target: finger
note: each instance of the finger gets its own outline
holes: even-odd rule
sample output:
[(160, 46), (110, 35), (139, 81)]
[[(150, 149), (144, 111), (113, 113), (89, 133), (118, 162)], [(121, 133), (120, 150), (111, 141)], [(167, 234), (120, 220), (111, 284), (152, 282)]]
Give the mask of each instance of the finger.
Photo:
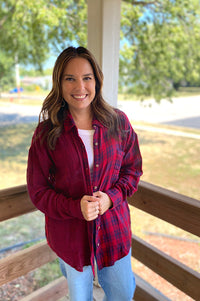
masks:
[(91, 212), (85, 215), (85, 219), (88, 221), (91, 221), (97, 218), (99, 213), (99, 211), (96, 207), (94, 211), (93, 209), (93, 212)]
[(104, 210), (102, 202), (100, 200), (99, 205), (99, 213), (101, 216), (104, 212)]
[(97, 202), (87, 202), (86, 207), (88, 213), (92, 213), (98, 211), (99, 209), (99, 203)]
[(87, 211), (91, 214), (98, 214), (99, 212), (99, 206), (97, 203), (96, 206), (90, 207), (91, 208)]
[(102, 215), (105, 213), (105, 209), (102, 207), (100, 207), (99, 210), (99, 214)]
[(102, 198), (101, 198), (99, 202), (99, 214), (102, 215), (109, 209), (111, 205), (110, 200), (110, 198), (106, 197)]
[(99, 213), (99, 204), (97, 202), (93, 203), (95, 202), (90, 202), (86, 201), (82, 212), (83, 212), (84, 217), (87, 221), (92, 220), (97, 218)]
[(93, 196), (98, 197), (98, 198), (102, 196), (102, 192), (101, 191), (97, 191), (93, 193)]
[(84, 200), (87, 200), (89, 202), (97, 202), (98, 200), (96, 196), (84, 196)]
[(97, 214), (98, 216), (99, 212), (99, 206), (96, 206), (95, 209), (95, 214)]

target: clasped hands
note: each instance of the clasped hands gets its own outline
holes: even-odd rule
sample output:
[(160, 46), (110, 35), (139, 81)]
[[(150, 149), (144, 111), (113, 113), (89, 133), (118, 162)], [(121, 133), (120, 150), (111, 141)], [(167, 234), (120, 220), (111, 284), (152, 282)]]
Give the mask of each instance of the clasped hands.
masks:
[(99, 214), (102, 215), (112, 206), (112, 202), (110, 198), (106, 193), (99, 191), (95, 192), (94, 192), (93, 196), (84, 195), (81, 200), (81, 210), (84, 217), (86, 221), (91, 221), (97, 218)]

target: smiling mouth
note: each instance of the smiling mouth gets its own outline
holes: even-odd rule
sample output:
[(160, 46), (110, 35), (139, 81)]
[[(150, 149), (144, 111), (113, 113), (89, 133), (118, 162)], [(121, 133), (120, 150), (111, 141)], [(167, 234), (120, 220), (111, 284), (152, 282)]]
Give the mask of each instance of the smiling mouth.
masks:
[(77, 100), (82, 100), (86, 98), (87, 96), (87, 94), (83, 94), (85, 95), (72, 95), (73, 98)]

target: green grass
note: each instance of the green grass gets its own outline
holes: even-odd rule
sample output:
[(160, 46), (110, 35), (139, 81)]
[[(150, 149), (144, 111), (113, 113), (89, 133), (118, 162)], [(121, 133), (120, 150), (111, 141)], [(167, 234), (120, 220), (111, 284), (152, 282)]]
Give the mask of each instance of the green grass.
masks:
[[(199, 157), (199, 140), (190, 138), (179, 137), (170, 135), (165, 135), (161, 133), (149, 132), (138, 130), (137, 131), (139, 138), (141, 151), (143, 159), (143, 169), (144, 175), (142, 176), (142, 180), (158, 185), (182, 194), (195, 198), (200, 199), (200, 189), (199, 185), (200, 181), (200, 163), (198, 159)], [(200, 131), (194, 131), (197, 133), (200, 135)]]
[(3, 102), (3, 104), (7, 103), (11, 103), (23, 105), (32, 106), (42, 106), (43, 100), (44, 102), (45, 97), (40, 99), (34, 98), (36, 99), (24, 98), (0, 98), (0, 106), (1, 106)]
[[(172, 125), (163, 124), (159, 124), (153, 123), (153, 124), (148, 122), (138, 121), (134, 120), (134, 121), (131, 120), (133, 127), (135, 126), (144, 127), (142, 126), (152, 127), (156, 129), (163, 129), (163, 131), (168, 130), (172, 131), (176, 131), (191, 134), (200, 135), (200, 129), (190, 128), (178, 126)], [(138, 130), (137, 131), (138, 133)]]
[(127, 100), (136, 101), (139, 99), (133, 94), (120, 93), (119, 95), (118, 93), (118, 100), (121, 101)]
[[(200, 199), (200, 187), (199, 189), (200, 177), (199, 148), (199, 140), (195, 139), (180, 137), (147, 131), (141, 130), (136, 130), (139, 138), (140, 146), (143, 159), (143, 169), (144, 173), (141, 179), (143, 180), (194, 198)], [(26, 183), (26, 171), (28, 151), (31, 141), (31, 139), (36, 123), (30, 124), (20, 124), (2, 127), (0, 130), (0, 171), (0, 189), (2, 189)], [(1, 223), (0, 240), (0, 249), (21, 242), (44, 236), (44, 218), (42, 212), (34, 212)], [(157, 232), (192, 239), (196, 239), (196, 237), (159, 219), (153, 217), (135, 208), (131, 208), (132, 229), (134, 234), (145, 237), (144, 231)], [(59, 267), (57, 262), (53, 262), (35, 271), (36, 287), (42, 286), (51, 280), (60, 275)], [(173, 126), (157, 125), (153, 127), (183, 131), (196, 134), (200, 134), (200, 130), (186, 129)], [(144, 123), (136, 125), (149, 125)]]
[(39, 238), (45, 237), (44, 226), (44, 216), (39, 210), (35, 212), (23, 215), (13, 219), (1, 222), (0, 241), (0, 249), (11, 246), (15, 245), (21, 242), (25, 242)]
[[(16, 104), (31, 105), (37, 105), (41, 106), (45, 98), (48, 94), (51, 91), (45, 90), (41, 90), (37, 91), (25, 91), (18, 94), (9, 94), (9, 97), (5, 98), (1, 98), (1, 93), (0, 96), (0, 101), (7, 102), (12, 102)], [(200, 95), (200, 87), (181, 87), (179, 90), (174, 93), (174, 97), (178, 97), (191, 96)], [(123, 93), (119, 93), (118, 96), (118, 100), (126, 100), (137, 101), (138, 97), (134, 94), (128, 93), (130, 94)], [(151, 97), (146, 97), (143, 99), (149, 99), (153, 97)], [(25, 95), (29, 97), (25, 98), (24, 97)]]
[(14, 94), (5, 93), (9, 96), (2, 98), (0, 93), (0, 102), (6, 102), (18, 104), (27, 105), (34, 105), (41, 106), (43, 102), (47, 95), (48, 95), (49, 91), (45, 91), (41, 90), (40, 91), (36, 91), (32, 92), (28, 91), (21, 92), (18, 94), (14, 93)]
[[(200, 199), (200, 187), (199, 189), (200, 177), (199, 148), (199, 140), (195, 139), (180, 137), (147, 131), (137, 129), (143, 161), (143, 173), (142, 180), (166, 188), (193, 198)], [(0, 143), (2, 146), (0, 150), (0, 166), (1, 170), (0, 177), (0, 189), (21, 185), (26, 183), (26, 170), (28, 151), (31, 141), (32, 134), (36, 124), (19, 124), (1, 128), (0, 135)], [(26, 240), (33, 235), (30, 229), (25, 231), (25, 228), (33, 228), (38, 213), (32, 213), (30, 218), (27, 217), (28, 226), (22, 226), (25, 225), (24, 217), (18, 217), (19, 228), (15, 237), (17, 241), (22, 240)], [(17, 225), (11, 220), (10, 230), (6, 233), (2, 232), (2, 237), (0, 234), (0, 241), (6, 245), (11, 241), (8, 232), (13, 233)], [(158, 127), (177, 130), (186, 131), (191, 133), (200, 134), (199, 130), (186, 129), (162, 125)], [(142, 221), (137, 221), (133, 226), (135, 231), (135, 224), (143, 231), (146, 227), (143, 218)], [(158, 223), (154, 223), (150, 227), (148, 221), (151, 220), (149, 216), (147, 223), (147, 228), (152, 228), (148, 230), (152, 232)], [(33, 230), (39, 236), (39, 231)], [(159, 125), (154, 125), (156, 128)], [(136, 218), (134, 215), (133, 220)]]
[(175, 96), (178, 97), (191, 96), (200, 95), (200, 87), (180, 87), (178, 91), (175, 92)]
[[(161, 133), (149, 132), (141, 130), (137, 130), (143, 161), (143, 174), (141, 180), (157, 185), (188, 196), (200, 200), (200, 189), (199, 185), (200, 181), (200, 163), (198, 159), (199, 157), (199, 140), (195, 139), (180, 137), (169, 135), (165, 135)], [(141, 237), (145, 237), (144, 232), (146, 231), (159, 233), (163, 233), (174, 236), (191, 239), (199, 239), (199, 238), (148, 214), (132, 207), (131, 209), (132, 231)], [(183, 128), (167, 126), (162, 125), (163, 130), (164, 128), (171, 129), (193, 133), (193, 130), (184, 130)], [(200, 130), (194, 130), (195, 133), (200, 135)]]
[(31, 142), (31, 138), (33, 134), (34, 129), (36, 125), (34, 122), (30, 124), (20, 124), (1, 127), (0, 136), (0, 146), (1, 144), (0, 153), (0, 171), (1, 169), (0, 178), (0, 189), (23, 184), (26, 182), (26, 170), (28, 151)]
[(35, 278), (34, 285), (34, 290), (38, 289), (46, 285), (50, 282), (62, 276), (61, 269), (60, 271), (59, 263), (58, 259), (46, 264), (40, 268), (36, 269), (34, 273), (34, 280)]
[[(173, 94), (172, 98), (176, 97), (182, 97), (195, 96), (200, 95), (200, 87), (180, 87), (178, 91), (174, 91), (174, 96)], [(127, 93), (119, 93), (118, 96), (118, 100), (122, 101), (126, 100), (137, 101), (139, 99), (135, 94)], [(146, 97), (148, 96), (144, 96), (144, 100), (146, 100), (154, 98), (152, 96)]]

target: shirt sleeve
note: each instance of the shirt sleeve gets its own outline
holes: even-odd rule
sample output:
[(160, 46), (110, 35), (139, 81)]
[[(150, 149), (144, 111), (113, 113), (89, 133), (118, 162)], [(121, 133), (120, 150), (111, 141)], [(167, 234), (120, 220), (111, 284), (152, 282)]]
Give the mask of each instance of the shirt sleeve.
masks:
[(51, 175), (50, 171), (52, 167), (52, 160), (47, 147), (46, 143), (41, 144), (40, 138), (35, 138), (37, 134), (35, 133), (33, 137), (31, 146), (29, 150), (28, 158), (27, 173), (27, 186), (29, 195), (31, 200), (35, 206), (47, 216), (58, 220), (71, 218), (71, 217), (75, 218), (84, 219), (81, 210), (80, 204), (80, 200), (73, 200), (72, 198), (68, 198), (61, 193), (57, 193), (53, 187), (51, 180)]
[(125, 128), (124, 132), (126, 137), (122, 139), (123, 143), (124, 154), (118, 180), (113, 187), (106, 191), (105, 191), (111, 199), (113, 203), (113, 207), (118, 206), (122, 201), (126, 201), (128, 195), (128, 197), (134, 194), (137, 190), (140, 177), (142, 174), (142, 159), (139, 146), (138, 139), (137, 135), (133, 129), (126, 115), (123, 113), (124, 118), (125, 122)]

